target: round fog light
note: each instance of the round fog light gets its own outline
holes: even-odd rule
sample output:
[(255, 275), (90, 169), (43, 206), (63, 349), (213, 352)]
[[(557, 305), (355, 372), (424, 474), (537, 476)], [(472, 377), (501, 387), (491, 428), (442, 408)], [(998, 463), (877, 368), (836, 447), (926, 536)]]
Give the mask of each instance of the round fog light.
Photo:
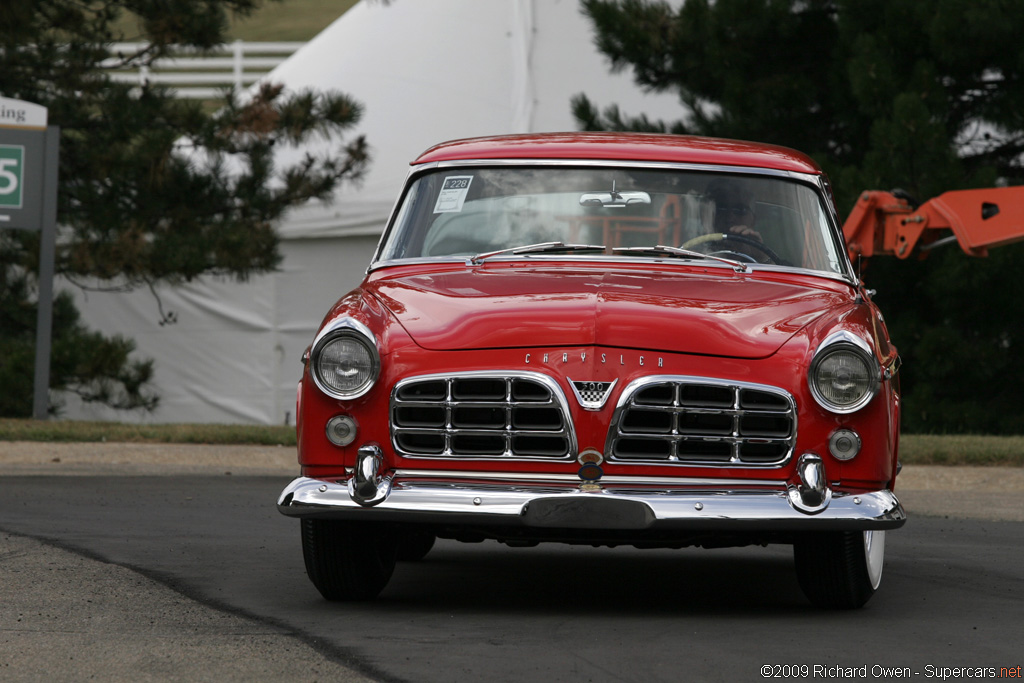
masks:
[(340, 415), (332, 418), (327, 422), (326, 429), (327, 438), (334, 444), (340, 446), (348, 446), (355, 440), (357, 431), (357, 425), (355, 421), (351, 416), (345, 415)]
[(852, 459), (858, 454), (861, 447), (861, 440), (858, 434), (852, 430), (848, 429), (839, 429), (832, 434), (829, 441), (829, 446), (830, 452), (837, 460), (846, 461)]

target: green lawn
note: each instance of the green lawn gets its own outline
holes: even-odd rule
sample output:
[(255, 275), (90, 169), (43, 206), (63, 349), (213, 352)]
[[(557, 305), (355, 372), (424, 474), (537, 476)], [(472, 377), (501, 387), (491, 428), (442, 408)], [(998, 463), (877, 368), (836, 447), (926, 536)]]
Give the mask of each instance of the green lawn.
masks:
[[(232, 19), (229, 31), (229, 40), (241, 39), (247, 41), (307, 41), (316, 35), (355, 4), (357, 0), (285, 0), (281, 2), (266, 2), (261, 9), (249, 17)], [(118, 23), (125, 41), (135, 42), (141, 39), (136, 20), (127, 15)]]
[(296, 442), (295, 427), (282, 426), (221, 425), (211, 424), (160, 424), (154, 425), (60, 420), (40, 421), (33, 420), (0, 418), (0, 441), (98, 442), (103, 441), (120, 442), (230, 444), (277, 445), (294, 446)]
[(355, 4), (357, 0), (286, 0), (282, 2), (272, 2), (265, 4), (263, 8), (251, 17), (232, 22), (231, 38), (249, 41), (306, 41), (311, 39)]

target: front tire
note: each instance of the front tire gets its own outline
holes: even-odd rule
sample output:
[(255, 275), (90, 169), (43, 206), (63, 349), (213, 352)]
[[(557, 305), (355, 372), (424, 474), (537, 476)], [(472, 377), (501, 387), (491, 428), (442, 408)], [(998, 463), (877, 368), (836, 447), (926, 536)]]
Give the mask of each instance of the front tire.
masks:
[(391, 578), (396, 562), (397, 541), (394, 531), (389, 527), (367, 523), (312, 519), (302, 519), (301, 524), (303, 554), (307, 573), (311, 581), (325, 599), (335, 601), (356, 601), (373, 599), (381, 592)]
[(876, 530), (860, 532), (826, 532), (809, 534), (794, 543), (794, 556), (798, 581), (805, 595), (816, 606), (832, 609), (854, 609), (862, 607), (872, 596), (880, 584), (884, 562), (885, 532)]
[(398, 535), (398, 544), (397, 557), (398, 561), (409, 561), (413, 562), (423, 560), (434, 546), (437, 537), (432, 533), (416, 529), (401, 530)]

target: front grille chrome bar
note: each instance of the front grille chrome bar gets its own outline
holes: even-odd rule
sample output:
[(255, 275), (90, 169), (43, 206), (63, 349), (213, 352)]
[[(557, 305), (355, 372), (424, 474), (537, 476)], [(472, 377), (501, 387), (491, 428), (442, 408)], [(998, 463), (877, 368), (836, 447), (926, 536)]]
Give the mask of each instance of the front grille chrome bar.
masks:
[(632, 382), (623, 390), (616, 407), (606, 443), (606, 455), (611, 461), (656, 464), (742, 467), (777, 467), (787, 462), (792, 456), (797, 434), (797, 413), (794, 400), (788, 392), (772, 386), (699, 377), (665, 375), (641, 378)]
[(540, 373), (513, 371), (487, 371), (422, 376), (405, 379), (395, 385), (391, 395), (390, 416), (392, 443), (397, 453), (410, 458), (485, 459), (508, 458), (570, 460), (576, 455), (576, 439), (567, 401), (561, 388), (553, 379)]

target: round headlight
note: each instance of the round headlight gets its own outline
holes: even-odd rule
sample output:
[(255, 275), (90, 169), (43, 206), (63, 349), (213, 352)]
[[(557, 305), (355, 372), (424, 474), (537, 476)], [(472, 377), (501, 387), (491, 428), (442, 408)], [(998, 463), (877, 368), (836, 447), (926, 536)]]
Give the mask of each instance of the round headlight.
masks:
[(840, 342), (823, 347), (815, 357), (812, 363), (808, 380), (812, 394), (818, 403), (831, 412), (842, 413), (851, 413), (866, 405), (877, 392), (879, 370), (876, 362), (868, 353), (857, 345), (845, 342)]
[(379, 357), (374, 344), (360, 331), (347, 327), (326, 334), (315, 346), (313, 356), (313, 374), (317, 384), (323, 391), (337, 398), (348, 399), (356, 398), (368, 392), (376, 380), (380, 369)]

